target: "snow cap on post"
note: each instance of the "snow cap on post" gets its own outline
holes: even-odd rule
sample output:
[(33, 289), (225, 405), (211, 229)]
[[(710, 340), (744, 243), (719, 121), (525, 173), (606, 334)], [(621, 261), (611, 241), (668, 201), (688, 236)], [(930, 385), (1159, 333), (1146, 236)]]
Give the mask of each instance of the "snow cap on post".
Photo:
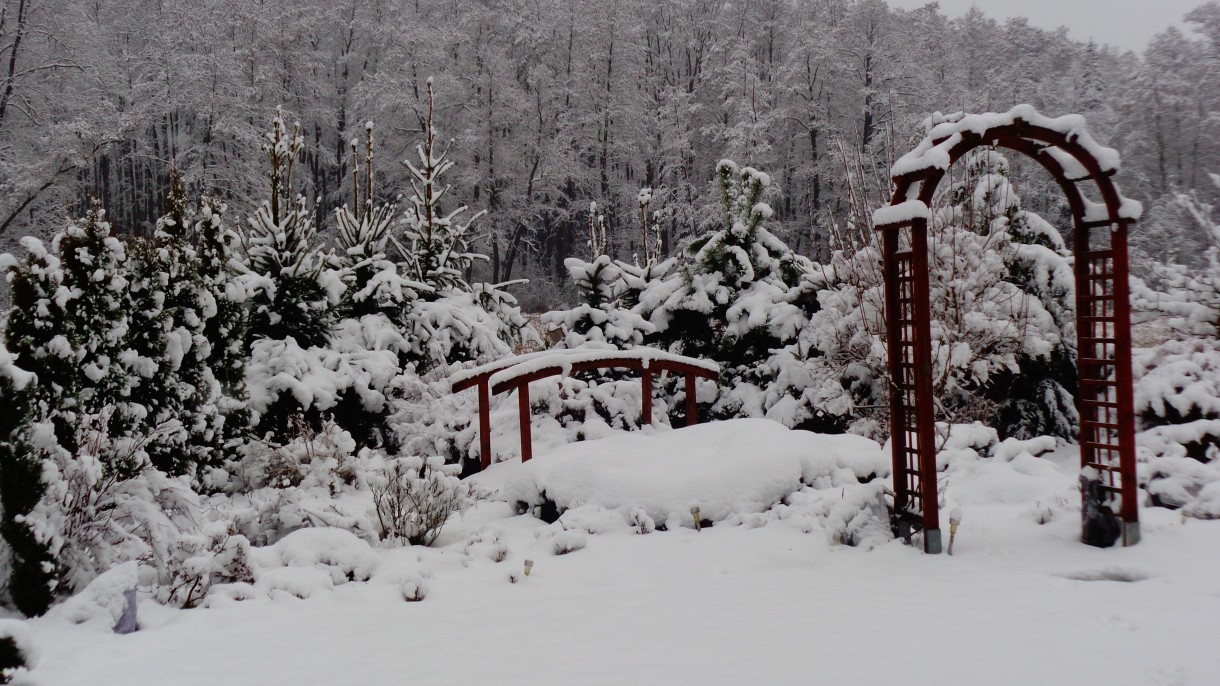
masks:
[(874, 211), (873, 216), (874, 228), (882, 228), (907, 223), (917, 219), (930, 219), (930, 212), (928, 206), (920, 200), (908, 200), (898, 204), (881, 207)]

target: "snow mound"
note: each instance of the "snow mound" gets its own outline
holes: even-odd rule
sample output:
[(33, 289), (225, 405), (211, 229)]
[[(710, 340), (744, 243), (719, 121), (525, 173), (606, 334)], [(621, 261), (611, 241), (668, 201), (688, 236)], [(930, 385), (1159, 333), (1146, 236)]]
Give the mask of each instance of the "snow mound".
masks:
[(357, 580), (365, 581), (372, 577), (380, 558), (367, 542), (346, 530), (331, 528), (308, 528), (293, 532), (269, 547), (253, 550), (251, 556), (256, 565), (256, 587), (283, 590), (299, 597), (307, 597), (322, 588)]
[[(763, 512), (800, 488), (801, 482), (828, 478), (828, 486), (858, 480), (884, 470), (887, 462), (878, 443), (856, 436), (830, 436), (792, 430), (766, 419), (738, 419), (667, 431), (620, 432), (605, 438), (566, 445), (523, 464), (515, 461), (499, 463), (476, 478), (480, 487), (498, 489), (502, 498), (535, 507), (550, 501), (561, 513), (588, 505), (634, 513), (637, 520), (650, 519), (668, 526), (693, 526), (691, 508), (698, 506), (702, 520), (721, 521), (734, 514)], [(591, 531), (604, 527), (605, 523), (581, 522), (592, 525), (578, 527)]]
[[(33, 669), (39, 664), (40, 654), (29, 628), (25, 622), (14, 619), (0, 619), (0, 644), (10, 642), (17, 653), (16, 657), (26, 669)], [(0, 669), (5, 668), (5, 664), (0, 663)]]
[(127, 606), (126, 592), (136, 588), (139, 581), (138, 567), (136, 561), (129, 561), (113, 568), (98, 576), (79, 593), (52, 610), (47, 614), (74, 624), (91, 624), (96, 623), (103, 626), (108, 631), (117, 625)]

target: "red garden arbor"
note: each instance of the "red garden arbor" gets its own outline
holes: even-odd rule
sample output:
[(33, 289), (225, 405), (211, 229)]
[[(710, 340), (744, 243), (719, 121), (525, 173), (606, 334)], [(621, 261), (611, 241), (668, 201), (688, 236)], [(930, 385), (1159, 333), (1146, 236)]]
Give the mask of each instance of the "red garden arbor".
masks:
[(938, 186), (951, 165), (973, 149), (994, 145), (1020, 152), (1042, 165), (1054, 178), (1066, 196), (1073, 218), (1078, 355), (1081, 474), (1101, 482), (1098, 488), (1121, 501), (1122, 544), (1131, 546), (1140, 540), (1136, 482), (1127, 243), (1127, 230), (1141, 215), (1140, 203), (1122, 197), (1113, 179), (1120, 166), (1117, 152), (1097, 144), (1087, 132), (1083, 117), (1072, 115), (1053, 119), (1042, 116), (1029, 105), (1019, 106), (1004, 114), (934, 116), (932, 128), (922, 142), (895, 164), (891, 172), (895, 188), (891, 205), (874, 212), (874, 225), (882, 233), (891, 393), (891, 426), (895, 509), (903, 526), (923, 528), (925, 551), (939, 554), (941, 546), (937, 492), (929, 289), (928, 231), (931, 205)]
[(578, 372), (605, 369), (624, 369), (640, 371), (642, 388), (642, 423), (653, 423), (652, 390), (654, 376), (661, 373), (673, 373), (685, 376), (686, 414), (692, 424), (697, 422), (696, 378), (718, 380), (719, 367), (716, 363), (648, 348), (635, 348), (627, 350), (586, 348), (552, 350), (509, 357), (458, 373), (451, 380), (451, 390), (456, 393), (474, 386), (478, 389), (479, 403), (480, 469), (486, 469), (491, 464), (490, 395), (516, 390), (518, 394), (522, 461), (532, 458), (532, 440), (530, 425), (529, 382)]

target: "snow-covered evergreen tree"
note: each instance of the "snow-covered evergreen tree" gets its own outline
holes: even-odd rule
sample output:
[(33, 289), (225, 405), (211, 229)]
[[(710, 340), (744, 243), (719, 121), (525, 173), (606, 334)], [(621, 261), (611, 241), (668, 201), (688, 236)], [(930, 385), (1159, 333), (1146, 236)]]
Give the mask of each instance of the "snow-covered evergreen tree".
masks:
[(1022, 209), (1019, 197), (1008, 179), (1008, 159), (991, 149), (979, 149), (960, 161), (962, 176), (945, 187), (932, 223), (929, 250), (935, 388), (943, 411), (952, 422), (983, 421), (996, 426), (1003, 436), (1072, 435), (1076, 424), (1073, 396), (1068, 390), (1074, 376), (1073, 275), (1057, 231), (1041, 218)]
[(326, 345), (333, 322), (333, 306), (343, 291), (341, 279), (329, 269), (329, 260), (317, 240), (314, 214), (302, 195), (291, 200), (293, 168), (304, 142), (298, 126), (289, 132), (281, 112), (277, 110), (264, 150), (270, 163), (271, 197), (249, 219), (244, 242), (247, 273), (243, 275), (252, 296), (248, 338), (292, 339), (304, 347)]
[[(782, 350), (796, 342), (797, 334), (818, 307), (816, 298), (817, 282), (808, 261), (791, 250), (763, 226), (773, 211), (762, 198), (771, 181), (765, 173), (723, 159), (716, 168), (721, 192), (721, 226), (690, 242), (682, 272), (658, 284), (643, 298), (643, 306), (653, 309), (651, 320), (658, 330), (655, 340), (680, 354), (716, 360), (721, 364), (721, 393), (712, 411), (719, 416), (771, 416), (791, 424), (806, 418), (792, 407), (789, 392), (772, 393), (770, 388), (793, 364), (804, 365), (802, 357)], [(777, 414), (769, 412), (779, 404), (783, 409)], [(788, 389), (802, 394), (795, 384)]]
[(227, 459), (233, 459), (241, 443), (250, 431), (251, 419), (245, 377), (247, 355), (245, 342), (248, 326), (247, 293), (238, 285), (239, 268), (236, 262), (235, 248), (240, 242), (239, 237), (226, 226), (224, 219), (226, 208), (222, 203), (209, 199), (202, 202), (195, 217), (192, 235), (199, 264), (200, 284), (209, 303), (204, 306), (210, 313), (202, 332), (209, 346), (207, 365), (219, 387), (217, 409), (224, 418), (219, 443), (222, 455)]
[(550, 312), (543, 315), (542, 320), (549, 330), (563, 332), (563, 347), (575, 348), (589, 342), (613, 345), (618, 348), (628, 348), (642, 343), (645, 335), (652, 333), (656, 328), (620, 300), (624, 277), (622, 266), (605, 254), (605, 219), (594, 202), (589, 209), (589, 245), (592, 259), (587, 261), (576, 258), (567, 258), (564, 263), (582, 301), (575, 308)]
[[(50, 268), (45, 274), (19, 273), (16, 281), (49, 279), (38, 290), (54, 285), (55, 289), (43, 291), (54, 304), (54, 308), (40, 297), (28, 312), (11, 316), (6, 332), (6, 346), (19, 357), (23, 366), (46, 380), (38, 386), (50, 394), (39, 414), (50, 417), (56, 425), (56, 434), (65, 446), (72, 446), (81, 414), (97, 415), (105, 410), (110, 421), (107, 430), (118, 437), (143, 428), (147, 413), (131, 397), (140, 380), (130, 373), (125, 363), (139, 354), (130, 347), (133, 319), (126, 245), (112, 234), (103, 210), (95, 205), (82, 220), (71, 220), (66, 230), (55, 237), (50, 248), (58, 259), (52, 263), (31, 240), (26, 242), (27, 250), (32, 248), (29, 264), (37, 272), (45, 264)], [(44, 348), (32, 348), (50, 334)], [(125, 465), (110, 465), (121, 473)], [(15, 297), (15, 310), (22, 307)]]
[(515, 298), (502, 288), (508, 285), (470, 284), (467, 275), (474, 262), (488, 259), (472, 250), (470, 230), (473, 223), (487, 212), (480, 211), (465, 219), (458, 219), (468, 209), (463, 206), (445, 214), (439, 203), (451, 188), (440, 179), (455, 164), (448, 158), (449, 146), (438, 147), (434, 117), (434, 97), (432, 81), (427, 79), (427, 111), (418, 116), (425, 140), (416, 149), (418, 162), (403, 161), (410, 175), (412, 190), (404, 215), (401, 239), (393, 239), (400, 255), (403, 276), (422, 285), (404, 320), (412, 345), (412, 353), (420, 374), (459, 361), (484, 360), (510, 353), (520, 343), (537, 338), (520, 311)]
[(427, 299), (438, 299), (446, 292), (470, 290), (466, 275), (476, 260), (487, 260), (484, 256), (472, 252), (470, 230), (472, 224), (487, 213), (484, 209), (466, 218), (460, 218), (468, 209), (463, 205), (445, 214), (440, 203), (451, 187), (441, 179), (455, 164), (448, 156), (452, 142), (443, 146), (438, 144), (434, 118), (434, 98), (432, 78), (427, 81), (427, 111), (419, 117), (424, 139), (416, 148), (417, 161), (404, 160), (403, 165), (407, 169), (412, 189), (403, 218), (402, 238), (398, 245), (406, 276), (430, 287), (431, 291), (422, 295)]
[(1004, 254), (1007, 272), (1004, 278), (1024, 292), (1026, 304), (1025, 322), (1047, 346), (1024, 344), (1017, 361), (1018, 369), (1002, 369), (990, 382), (990, 396), (1000, 404), (994, 425), (1003, 437), (1025, 439), (1048, 434), (1070, 439), (1078, 433), (1078, 414), (1075, 407), (1074, 390), (1077, 384), (1076, 343), (1075, 279), (1071, 256), (1058, 229), (1037, 214), (1023, 208), (1020, 198), (1009, 182), (1007, 161), (995, 152), (989, 155), (992, 175), (986, 194), (995, 218), (994, 232), (1004, 228), (1011, 244)]
[[(128, 368), (138, 363), (139, 351), (133, 348), (133, 310), (125, 245), (111, 234), (102, 209), (95, 206), (82, 221), (73, 220), (51, 243), (50, 251), (37, 239), (25, 238), (26, 258), (20, 265), (10, 256), (3, 260), (13, 288), (14, 306), (5, 321), (4, 346), (22, 369), (37, 376), (38, 382), (30, 384), (22, 405), (27, 408), (24, 419), (6, 442), (4, 476), (7, 488), (21, 489), (5, 499), (6, 535), (14, 551), (12, 591), (22, 597), (23, 611), (34, 614), (45, 611), (62, 576), (62, 563), (47, 531), (39, 525), (33, 515), (66, 480), (62, 469), (46, 460), (50, 454), (73, 457), (79, 449), (80, 427), (86, 422), (115, 437), (151, 436), (148, 414), (134, 397), (141, 381)], [(112, 482), (132, 477), (142, 466), (119, 453), (98, 453), (91, 472)]]
[(369, 121), (366, 125), (364, 186), (361, 186), (357, 141), (352, 140), (353, 207), (344, 206), (336, 211), (340, 263), (346, 271), (347, 285), (341, 310), (343, 316), (358, 319), (366, 315), (383, 314), (396, 322), (402, 318), (404, 308), (428, 288), (420, 283), (407, 280), (398, 273), (398, 265), (387, 258), (387, 244), (391, 238), (398, 208), (392, 203), (375, 205), (373, 185), (373, 123)]
[[(37, 381), (34, 375), (18, 367), (10, 353), (0, 343), (0, 538), (9, 550), (7, 577), (2, 582), (14, 607), (24, 614), (35, 615), (45, 612), (52, 602), (47, 571), (53, 564), (50, 551), (19, 518), (30, 513), (36, 506), (44, 491), (42, 480), (42, 465), (29, 442), (28, 426), (34, 419), (34, 400)], [(0, 269), (5, 266), (0, 258)]]
[(214, 298), (205, 287), (198, 253), (188, 238), (194, 215), (177, 169), (172, 169), (165, 211), (152, 238), (131, 244), (128, 266), (132, 304), (135, 314), (129, 336), (129, 353), (123, 360), (128, 373), (141, 380), (133, 390), (132, 400), (140, 404), (146, 413), (145, 426), (156, 428), (155, 439), (144, 447), (155, 467), (172, 474), (188, 473), (217, 464), (223, 435), (218, 404), (221, 389), (208, 364), (212, 346), (205, 334), (207, 323), (216, 311)]

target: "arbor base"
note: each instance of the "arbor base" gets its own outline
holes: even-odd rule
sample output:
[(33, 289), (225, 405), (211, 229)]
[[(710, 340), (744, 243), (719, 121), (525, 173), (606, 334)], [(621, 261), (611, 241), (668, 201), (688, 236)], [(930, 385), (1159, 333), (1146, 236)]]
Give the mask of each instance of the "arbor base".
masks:
[(940, 529), (929, 529), (923, 531), (924, 541), (924, 551), (928, 554), (939, 554), (943, 551), (942, 532)]
[(1141, 533), (1140, 522), (1136, 521), (1132, 522), (1124, 522), (1123, 529), (1123, 535), (1122, 539), (1124, 547), (1138, 544), (1141, 540)]

